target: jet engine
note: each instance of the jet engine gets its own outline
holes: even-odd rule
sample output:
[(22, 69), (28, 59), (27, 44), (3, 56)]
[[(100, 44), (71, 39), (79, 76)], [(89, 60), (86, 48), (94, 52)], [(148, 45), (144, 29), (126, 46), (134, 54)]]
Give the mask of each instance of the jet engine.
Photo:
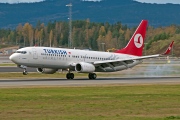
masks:
[(45, 68), (37, 68), (37, 72), (47, 74), (53, 74), (57, 71), (59, 70), (57, 69)]
[(78, 63), (77, 63), (75, 67), (75, 69), (77, 72), (86, 73), (90, 73), (95, 71), (95, 66), (93, 64), (82, 62)]

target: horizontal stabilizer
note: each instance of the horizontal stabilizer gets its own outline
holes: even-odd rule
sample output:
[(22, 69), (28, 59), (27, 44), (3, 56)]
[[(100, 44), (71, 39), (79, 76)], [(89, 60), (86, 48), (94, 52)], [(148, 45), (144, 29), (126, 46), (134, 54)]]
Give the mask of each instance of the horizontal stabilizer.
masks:
[(162, 55), (167, 55), (171, 52), (174, 42), (173, 40), (167, 49)]

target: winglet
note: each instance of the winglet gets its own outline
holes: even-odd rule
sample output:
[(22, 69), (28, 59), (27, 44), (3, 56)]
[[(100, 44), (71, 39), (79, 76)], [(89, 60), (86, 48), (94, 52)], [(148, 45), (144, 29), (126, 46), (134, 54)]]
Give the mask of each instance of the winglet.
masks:
[(172, 49), (174, 42), (173, 40), (167, 49), (162, 55), (168, 55)]

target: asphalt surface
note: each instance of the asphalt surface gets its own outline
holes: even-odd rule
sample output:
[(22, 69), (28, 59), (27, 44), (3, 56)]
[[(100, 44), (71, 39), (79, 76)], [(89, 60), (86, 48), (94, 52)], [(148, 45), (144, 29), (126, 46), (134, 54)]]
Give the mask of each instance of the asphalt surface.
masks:
[(134, 78), (99, 78), (95, 80), (83, 79), (76, 79), (72, 80), (62, 79), (20, 79), (22, 80), (15, 79), (11, 80), (5, 79), (1, 79), (0, 82), (0, 88), (9, 87), (32, 87), (41, 86), (87, 86), (112, 85), (128, 85), (145, 84), (180, 84), (180, 77), (138, 77)]
[[(175, 69), (173, 64), (168, 66), (168, 64), (159, 66), (153, 62), (153, 63), (148, 66), (145, 67), (148, 69), (144, 69), (144, 67), (141, 67), (136, 70), (137, 69), (129, 69), (128, 71), (121, 71), (121, 73), (124, 72), (124, 74), (126, 74), (129, 76), (122, 78), (99, 78), (99, 76), (96, 80), (82, 79), (76, 79), (72, 80), (62, 79), (28, 79), (30, 78), (26, 79), (0, 79), (0, 88), (7, 87), (22, 87), (50, 86), (85, 86), (108, 85), (122, 85), (141, 84), (180, 84), (180, 77), (164, 77), (169, 75), (172, 76), (172, 73), (178, 72), (178, 73), (175, 73), (179, 76), (179, 70), (180, 69)], [(9, 67), (0, 67), (0, 71), (1, 73), (6, 72), (23, 72), (23, 69), (19, 68), (15, 66), (11, 67), (7, 66)], [(0, 63), (12, 63), (8, 58), (10, 57), (6, 56), (0, 56)], [(149, 73), (146, 75), (151, 77), (134, 77), (134, 75), (136, 75), (140, 74), (141, 71)], [(30, 72), (37, 72), (36, 69), (37, 68), (27, 68), (27, 71)], [(161, 77), (153, 77), (157, 75), (158, 76), (163, 76)], [(180, 65), (178, 64), (180, 63), (176, 64), (174, 65), (176, 66)], [(151, 63), (152, 61), (150, 60), (149, 62)], [(165, 72), (161, 72), (164, 71), (165, 69)], [(154, 66), (154, 67), (152, 66), (153, 64)], [(171, 74), (166, 74), (169, 73)]]
[(9, 58), (9, 56), (0, 56), (0, 64), (7, 63), (12, 63), (12, 62)]

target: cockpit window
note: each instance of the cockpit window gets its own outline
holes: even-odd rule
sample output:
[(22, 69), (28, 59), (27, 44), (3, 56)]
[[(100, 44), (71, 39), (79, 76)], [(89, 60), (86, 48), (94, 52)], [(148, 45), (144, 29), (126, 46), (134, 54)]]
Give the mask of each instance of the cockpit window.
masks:
[(17, 51), (14, 53), (21, 53), (21, 51)]
[(26, 51), (22, 51), (22, 54), (26, 54), (27, 52)]
[(16, 53), (26, 54), (28, 52), (24, 51), (16, 51)]

